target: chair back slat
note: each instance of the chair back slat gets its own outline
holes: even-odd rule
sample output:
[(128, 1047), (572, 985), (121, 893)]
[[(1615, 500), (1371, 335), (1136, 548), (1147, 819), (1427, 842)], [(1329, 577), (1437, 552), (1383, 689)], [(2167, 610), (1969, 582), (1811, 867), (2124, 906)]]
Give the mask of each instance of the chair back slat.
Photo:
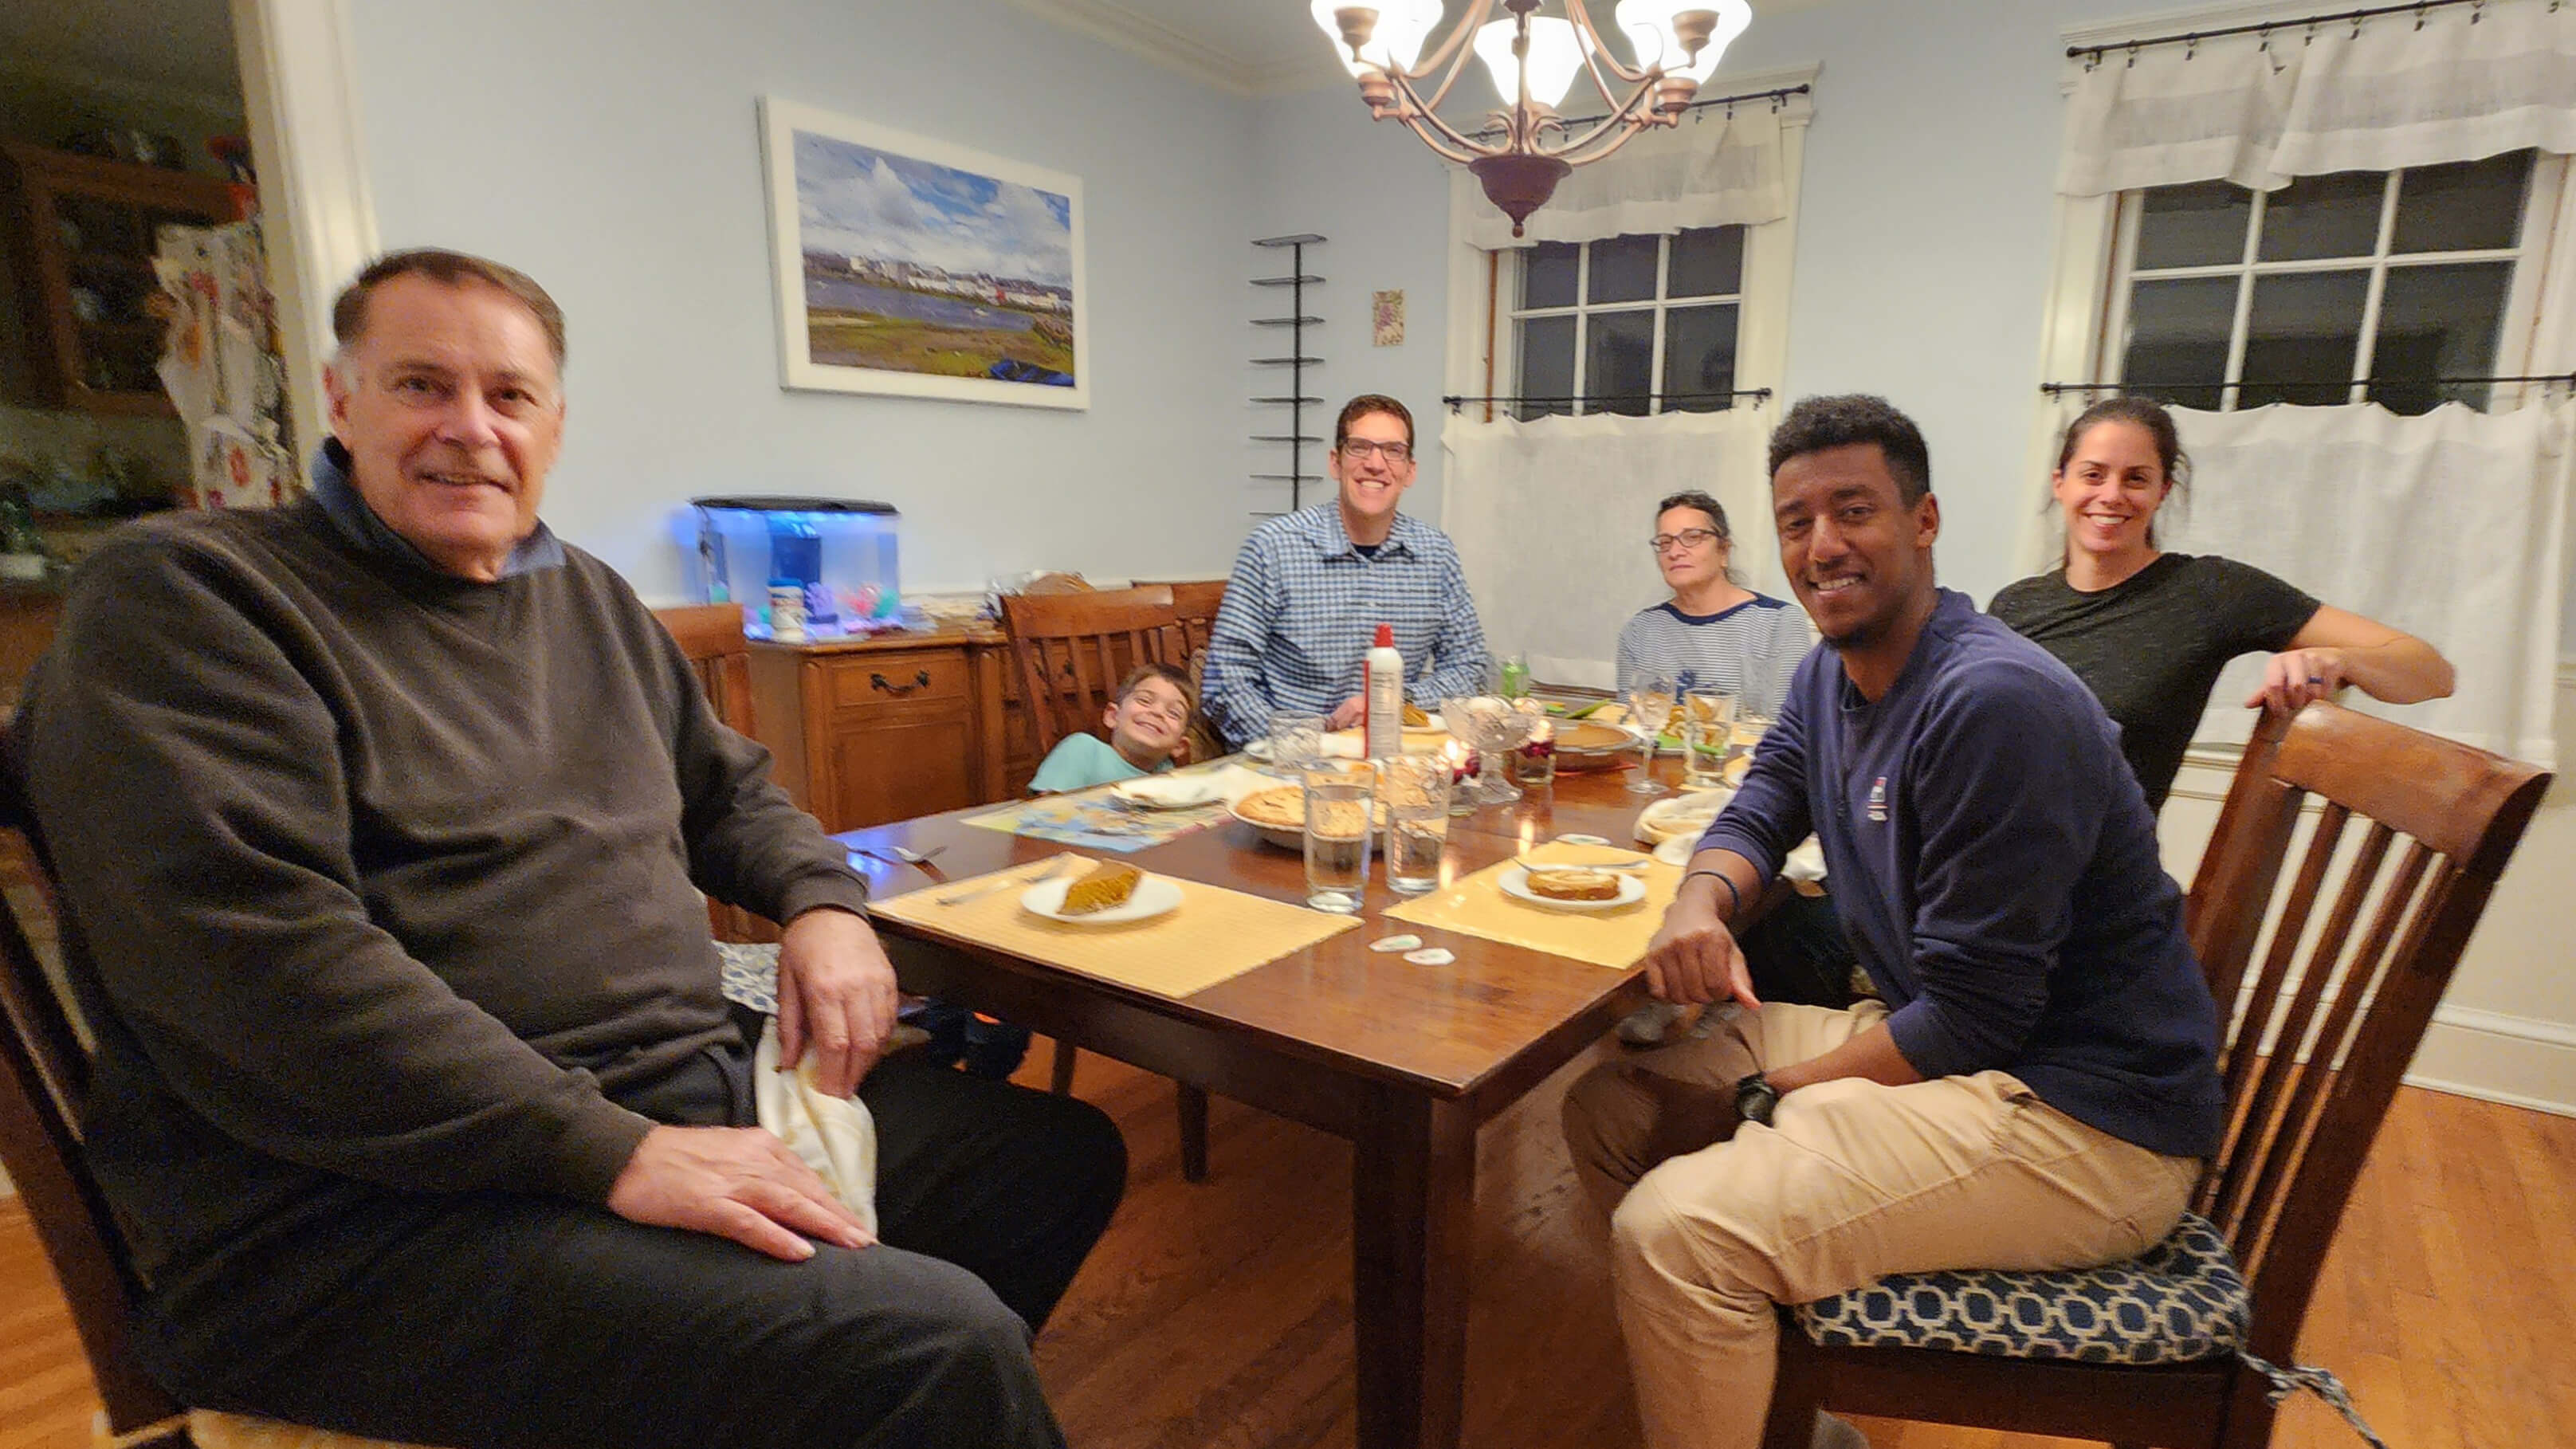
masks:
[[(718, 719), (738, 733), (757, 738), (749, 666), (749, 650), (741, 608), (731, 603), (660, 608), (655, 614), (680, 647)], [(747, 910), (709, 898), (710, 928), (716, 939), (729, 943), (777, 940), (777, 930)]]
[[(2229, 1112), (2228, 1134), (2203, 1179), (2196, 1203), (2227, 1235), (2251, 1286), (2255, 1312), (2247, 1349), (2268, 1358), (2290, 1353), (2354, 1180), (2490, 894), (2552, 778), (2543, 770), (2328, 704), (2314, 704), (2289, 721), (2268, 716), (2243, 759), (2191, 892), (2191, 935), (2223, 1015), (2221, 1045)], [(2278, 887), (2309, 797), (2321, 808), (2286, 896)], [(2268, 942), (2259, 972), (2242, 984), (2257, 947)]]
[(38, 943), (50, 939), (59, 953), (78, 949), (56, 911), (48, 863), (27, 806), (15, 732), (0, 727), (0, 848), (27, 877), (11, 881), (0, 917), (0, 1162), (21, 1197), (68, 1304), (112, 1432), (125, 1435), (180, 1414), (179, 1405), (145, 1375), (131, 1349), (133, 1307), (142, 1288), (107, 1203), (83, 1159), (78, 1111), (87, 1091), (91, 1058), (66, 979), (50, 968)]
[(1010, 595), (1002, 599), (1004, 629), (1020, 667), (1022, 691), (1043, 754), (1074, 732), (1099, 732), (1099, 722), (1119, 681), (1141, 662), (1176, 663), (1170, 642), (1179, 627), (1169, 587), (1154, 587), (1038, 596)]

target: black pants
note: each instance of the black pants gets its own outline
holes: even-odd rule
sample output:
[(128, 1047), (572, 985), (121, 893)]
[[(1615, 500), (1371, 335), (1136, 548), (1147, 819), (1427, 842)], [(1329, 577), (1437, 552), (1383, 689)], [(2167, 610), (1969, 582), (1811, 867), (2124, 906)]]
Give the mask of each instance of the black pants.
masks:
[[(377, 1437), (463, 1449), (838, 1449), (842, 1446), (1061, 1446), (1029, 1358), (1028, 1342), (1107, 1223), (1124, 1187), (1125, 1151), (1113, 1123), (1089, 1105), (896, 1058), (862, 1084), (878, 1133), (880, 1246), (854, 1252), (824, 1245), (804, 1264), (782, 1263), (715, 1236), (638, 1225), (580, 1203), (522, 1196), (382, 1197), (376, 1222), (340, 1222), (364, 1252), (319, 1254), (329, 1272), (236, 1277), (229, 1291), (147, 1331), (155, 1367), (184, 1400)], [(739, 1060), (713, 1053), (627, 1104), (661, 1121), (747, 1122), (749, 1105)]]

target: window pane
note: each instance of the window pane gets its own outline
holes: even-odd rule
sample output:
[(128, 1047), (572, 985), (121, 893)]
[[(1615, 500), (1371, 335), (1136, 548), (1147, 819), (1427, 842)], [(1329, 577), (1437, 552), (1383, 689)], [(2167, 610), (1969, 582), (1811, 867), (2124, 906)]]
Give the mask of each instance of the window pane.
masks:
[(2369, 397), (2400, 413), (2423, 413), (2450, 399), (2483, 409), (2491, 391), (2489, 384), (2434, 384), (2429, 378), (2491, 375), (2512, 272), (2510, 262), (2392, 268), (2385, 280)]
[(2503, 248), (2516, 246), (2533, 155), (2528, 149), (2475, 162), (2413, 168), (2403, 172), (2392, 248), (2397, 253)]
[[(1568, 316), (1526, 320), (1520, 326), (1520, 374), (1518, 392), (1525, 400), (1519, 405), (1518, 416), (1524, 420), (1546, 415), (1572, 412), (1572, 406), (1575, 318)], [(1535, 398), (1549, 401), (1526, 401)]]
[(2268, 198), (2258, 251), (2259, 260), (2269, 261), (2368, 256), (2374, 252), (2387, 173), (2352, 172), (2300, 178)]
[(1667, 296), (1675, 298), (1739, 294), (1740, 290), (1746, 228), (1739, 226), (1686, 229), (1672, 239)]
[(2128, 320), (2129, 336), (2121, 374), (2131, 387), (2178, 405), (2214, 411), (2220, 404), (2238, 281), (2231, 277), (2136, 282), (2133, 289)]
[(1572, 306), (1577, 300), (1578, 245), (1563, 243), (1542, 243), (1525, 251), (1523, 257), (1521, 309)]
[(2227, 182), (2211, 182), (2149, 189), (2144, 194), (2135, 266), (2140, 269), (2241, 263), (2253, 193)]
[(1735, 387), (1737, 307), (1732, 305), (1673, 308), (1666, 313), (1665, 355), (1662, 411), (1718, 411), (1732, 407), (1732, 398), (1724, 395)]
[(2366, 296), (2368, 272), (2356, 271), (2256, 277), (2237, 406), (2251, 408), (2277, 402), (2335, 406), (2348, 400), (2357, 362), (2360, 321)]
[(1591, 314), (1588, 319), (1586, 346), (1585, 412), (1647, 413), (1653, 382), (1653, 314), (1650, 310)]
[(1652, 236), (1624, 236), (1591, 243), (1591, 254), (1588, 299), (1592, 304), (1650, 300), (1655, 296), (1660, 237)]

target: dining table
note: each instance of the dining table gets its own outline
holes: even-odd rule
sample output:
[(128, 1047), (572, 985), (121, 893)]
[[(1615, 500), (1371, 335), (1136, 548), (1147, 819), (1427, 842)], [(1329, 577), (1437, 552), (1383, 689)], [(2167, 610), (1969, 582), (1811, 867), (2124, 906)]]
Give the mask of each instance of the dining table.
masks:
[[(1096, 1052), (1347, 1139), (1354, 1148), (1351, 1201), (1356, 1433), (1360, 1449), (1453, 1449), (1461, 1431), (1478, 1129), (1596, 1042), (1646, 995), (1633, 960), (1611, 965), (1382, 917), (1402, 902), (1373, 861), (1358, 926), (1178, 996), (1051, 964), (964, 926), (894, 918), (902, 901), (890, 898), (877, 923), (904, 990), (959, 1000), (1085, 1051)], [(1557, 774), (1553, 783), (1451, 820), (1440, 868), (1444, 883), (1507, 861), (1563, 834), (1594, 835), (1627, 846), (1647, 797), (1627, 791), (1624, 770)], [(987, 805), (839, 834), (880, 899), (956, 884), (1075, 847), (967, 823)], [(1302, 855), (1263, 841), (1248, 823), (1232, 818), (1129, 855), (1083, 854), (1129, 861), (1150, 874), (1301, 907), (1307, 893)], [(1416, 934), (1456, 959), (1430, 967), (1370, 946), (1395, 933)], [(1678, 782), (1678, 760), (1656, 763), (1666, 784)], [(926, 866), (903, 861), (896, 848), (933, 857)]]

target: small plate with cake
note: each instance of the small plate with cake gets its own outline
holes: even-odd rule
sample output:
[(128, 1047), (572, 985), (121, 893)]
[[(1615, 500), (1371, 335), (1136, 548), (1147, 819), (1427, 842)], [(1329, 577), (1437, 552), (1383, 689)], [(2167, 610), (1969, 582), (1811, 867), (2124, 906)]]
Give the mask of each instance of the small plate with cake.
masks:
[(1148, 874), (1130, 863), (1112, 861), (1096, 863), (1089, 871), (1069, 878), (1044, 881), (1030, 888), (1020, 898), (1021, 907), (1033, 914), (1072, 925), (1111, 925), (1142, 921), (1169, 913), (1180, 905), (1184, 896), (1177, 882)]
[(1545, 909), (1600, 912), (1631, 907), (1644, 899), (1646, 893), (1644, 879), (1632, 872), (1562, 866), (1530, 866), (1515, 864), (1502, 872), (1497, 883), (1504, 894), (1522, 902)]

